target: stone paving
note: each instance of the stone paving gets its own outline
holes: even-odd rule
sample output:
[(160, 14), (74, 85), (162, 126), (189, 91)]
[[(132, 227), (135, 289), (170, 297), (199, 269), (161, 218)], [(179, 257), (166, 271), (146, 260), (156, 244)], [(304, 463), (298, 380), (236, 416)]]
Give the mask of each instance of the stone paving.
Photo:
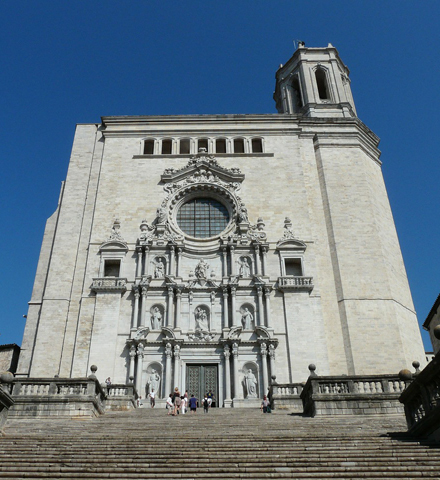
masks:
[(353, 416), (317, 418), (308, 418), (281, 410), (265, 415), (256, 410), (211, 409), (209, 413), (186, 414), (173, 417), (166, 415), (166, 410), (145, 408), (129, 412), (108, 413), (94, 420), (56, 419), (13, 419), (7, 423), (0, 438), (0, 478), (56, 479), (73, 478), (100, 479), (105, 478), (128, 479), (178, 478), (182, 479), (245, 478), (259, 479), (272, 478), (308, 479), (391, 479), (440, 478), (440, 446), (410, 439), (405, 432), (406, 426), (402, 416)]

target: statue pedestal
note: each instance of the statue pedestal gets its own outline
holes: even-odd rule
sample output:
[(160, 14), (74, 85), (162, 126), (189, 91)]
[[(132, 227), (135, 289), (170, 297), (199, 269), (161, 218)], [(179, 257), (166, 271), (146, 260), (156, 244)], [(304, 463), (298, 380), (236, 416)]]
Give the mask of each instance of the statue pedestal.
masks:
[(233, 408), (260, 408), (262, 400), (258, 398), (245, 398), (247, 399), (234, 398), (232, 402)]
[(230, 399), (228, 400), (224, 400), (224, 408), (232, 408), (232, 400)]

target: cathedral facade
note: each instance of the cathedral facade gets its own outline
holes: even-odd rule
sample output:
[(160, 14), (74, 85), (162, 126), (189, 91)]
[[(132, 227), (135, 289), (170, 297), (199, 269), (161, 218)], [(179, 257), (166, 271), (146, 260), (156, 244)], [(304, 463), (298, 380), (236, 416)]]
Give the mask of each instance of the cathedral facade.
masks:
[(131, 377), (142, 396), (155, 389), (161, 399), (176, 387), (199, 397), (211, 389), (218, 406), (252, 406), (265, 394), (273, 377), (279, 383), (304, 382), (311, 362), (321, 375), (394, 373), (424, 359), (424, 351), (381, 170), (379, 138), (358, 119), (350, 89), (349, 72), (334, 47), (308, 48), (301, 44), (290, 60), (276, 72), (275, 100), (278, 113), (255, 115), (123, 116), (103, 117), (101, 123), (77, 125), (67, 177), (63, 184), (57, 209), (47, 223), (33, 292), (30, 304), (17, 375), (37, 377), (85, 377), (93, 364), (98, 366), (98, 378), (110, 377), (113, 383), (127, 383)]

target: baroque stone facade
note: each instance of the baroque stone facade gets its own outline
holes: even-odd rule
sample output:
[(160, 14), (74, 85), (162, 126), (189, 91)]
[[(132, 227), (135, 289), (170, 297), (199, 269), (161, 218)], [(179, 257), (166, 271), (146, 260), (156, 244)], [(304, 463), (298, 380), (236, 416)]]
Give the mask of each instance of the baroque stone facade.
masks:
[(321, 375), (396, 373), (416, 360), (423, 362), (424, 352), (382, 174), (377, 137), (357, 118), (347, 71), (334, 47), (308, 48), (301, 44), (290, 60), (277, 71), (275, 95), (278, 114), (236, 115), (103, 117), (100, 125), (77, 125), (69, 169), (56, 212), (48, 219), (29, 311), (17, 375), (84, 377), (92, 364), (98, 365), (102, 378), (110, 377), (115, 383), (126, 383), (133, 376), (137, 389), (144, 397), (153, 387), (162, 399), (175, 387), (200, 395), (211, 389), (218, 406), (252, 406), (267, 392), (272, 375), (281, 383), (303, 382), (307, 377), (310, 362), (317, 365)]

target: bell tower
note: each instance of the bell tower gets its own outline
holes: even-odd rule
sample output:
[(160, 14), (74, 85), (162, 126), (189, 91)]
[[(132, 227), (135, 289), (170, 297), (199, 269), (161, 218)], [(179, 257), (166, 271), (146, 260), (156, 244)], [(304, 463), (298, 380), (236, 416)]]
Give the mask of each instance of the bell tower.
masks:
[(349, 70), (340, 59), (338, 51), (329, 43), (327, 47), (321, 48), (306, 48), (304, 42), (299, 42), (298, 48), (285, 65), (281, 65), (276, 74), (276, 84), (274, 96), (278, 113), (297, 114), (309, 117), (357, 117), (351, 90), (349, 76)]

